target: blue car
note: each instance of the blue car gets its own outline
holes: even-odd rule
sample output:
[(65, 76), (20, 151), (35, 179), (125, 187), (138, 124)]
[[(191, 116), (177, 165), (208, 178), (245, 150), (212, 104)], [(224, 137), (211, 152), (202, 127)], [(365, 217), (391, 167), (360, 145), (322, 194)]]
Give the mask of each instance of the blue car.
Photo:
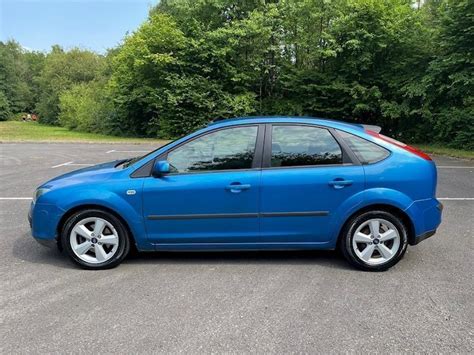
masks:
[(86, 269), (105, 269), (118, 265), (133, 247), (139, 251), (305, 250), (339, 248), (350, 263), (360, 269), (374, 271), (385, 270), (396, 264), (403, 256), (409, 244), (414, 245), (434, 234), (441, 221), (442, 205), (436, 198), (437, 170), (429, 156), (414, 148), (380, 134), (372, 127), (322, 119), (294, 117), (254, 117), (222, 120), (138, 158), (110, 162), (71, 172), (48, 181), (37, 189), (29, 213), (33, 237), (43, 244), (56, 244), (77, 264)]

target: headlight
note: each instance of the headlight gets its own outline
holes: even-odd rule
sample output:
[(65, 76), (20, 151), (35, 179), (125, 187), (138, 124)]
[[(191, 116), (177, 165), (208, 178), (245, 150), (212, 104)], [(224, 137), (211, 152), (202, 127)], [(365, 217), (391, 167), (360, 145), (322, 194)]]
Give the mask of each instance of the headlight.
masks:
[(35, 192), (35, 193), (33, 197), (33, 202), (37, 202), (35, 201), (42, 195), (50, 190), (49, 188), (38, 188)]

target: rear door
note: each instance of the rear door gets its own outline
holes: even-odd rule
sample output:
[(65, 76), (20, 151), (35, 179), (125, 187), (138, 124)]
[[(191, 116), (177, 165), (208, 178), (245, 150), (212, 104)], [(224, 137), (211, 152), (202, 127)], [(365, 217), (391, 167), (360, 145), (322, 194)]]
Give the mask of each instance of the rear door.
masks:
[(364, 172), (362, 166), (353, 163), (349, 153), (342, 148), (330, 129), (311, 125), (297, 124), (274, 124), (267, 126), (266, 131), (260, 206), (262, 241), (276, 243), (326, 243), (331, 241), (331, 234), (334, 230), (338, 215), (342, 209), (346, 210), (351, 205), (357, 204), (357, 198), (349, 199), (364, 189)]

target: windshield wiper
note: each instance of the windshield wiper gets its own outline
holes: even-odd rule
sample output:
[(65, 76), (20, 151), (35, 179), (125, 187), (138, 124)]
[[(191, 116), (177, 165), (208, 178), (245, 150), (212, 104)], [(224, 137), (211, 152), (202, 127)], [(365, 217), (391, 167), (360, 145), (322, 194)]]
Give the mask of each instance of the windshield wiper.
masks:
[(127, 159), (123, 159), (117, 162), (117, 163), (114, 167), (116, 168), (127, 163), (131, 160), (135, 158), (129, 158)]
[(142, 158), (141, 156), (139, 157), (134, 157), (126, 160), (123, 165), (124, 165), (124, 168), (126, 168), (131, 165), (133, 164)]

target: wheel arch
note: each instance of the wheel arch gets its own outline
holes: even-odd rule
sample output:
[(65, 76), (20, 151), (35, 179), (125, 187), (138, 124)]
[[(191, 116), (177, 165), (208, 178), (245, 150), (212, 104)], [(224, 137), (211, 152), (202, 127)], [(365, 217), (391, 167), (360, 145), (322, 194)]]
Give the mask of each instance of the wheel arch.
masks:
[(59, 250), (63, 250), (63, 247), (61, 243), (61, 234), (65, 224), (68, 219), (74, 214), (80, 211), (93, 209), (100, 210), (107, 212), (113, 215), (121, 221), (126, 229), (130, 244), (132, 248), (137, 249), (135, 237), (127, 221), (116, 211), (108, 207), (102, 205), (94, 204), (84, 204), (75, 206), (66, 211), (60, 219), (57, 226), (57, 242)]
[(393, 205), (382, 203), (378, 203), (365, 206), (357, 210), (350, 215), (345, 221), (341, 227), (339, 231), (336, 246), (338, 249), (342, 238), (343, 231), (351, 219), (356, 216), (362, 214), (366, 212), (377, 210), (388, 212), (393, 214), (399, 217), (407, 228), (408, 236), (408, 241), (410, 245), (415, 239), (416, 235), (415, 231), (415, 227), (411, 219), (408, 214), (401, 209)]

